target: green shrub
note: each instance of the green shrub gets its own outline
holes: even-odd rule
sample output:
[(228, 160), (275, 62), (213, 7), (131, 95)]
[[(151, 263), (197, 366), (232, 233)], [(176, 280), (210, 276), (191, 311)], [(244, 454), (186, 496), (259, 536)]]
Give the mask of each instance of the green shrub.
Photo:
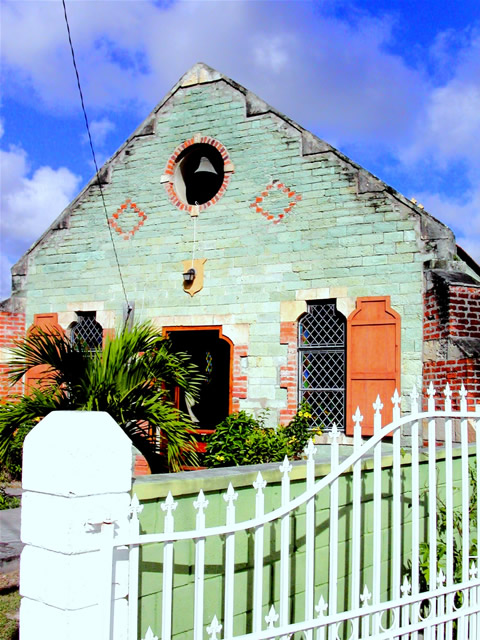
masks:
[(21, 480), (22, 468), (22, 463), (23, 443), (26, 436), (32, 428), (34, 426), (25, 424), (18, 428), (13, 437), (11, 445), (0, 470), (0, 482), (7, 483), (13, 481)]
[(4, 486), (0, 486), (0, 510), (15, 508), (20, 506), (20, 498), (6, 494)]
[(249, 435), (253, 432), (255, 428), (263, 428), (264, 417), (262, 416), (257, 420), (243, 411), (240, 412), (231, 414), (215, 428), (215, 432), (207, 437), (207, 450), (205, 456), (204, 462), (207, 467), (236, 466), (235, 465), (244, 464), (246, 442)]
[[(453, 556), (453, 577), (456, 582), (461, 582), (463, 573), (463, 533), (462, 508), (457, 507), (453, 509), (453, 537), (454, 541)], [(447, 543), (446, 539), (447, 525), (447, 511), (445, 502), (437, 496), (437, 564), (436, 568), (437, 576), (441, 569), (446, 575)], [(470, 487), (469, 510), (468, 514), (469, 520), (469, 531), (477, 532), (477, 470), (470, 466), (468, 470)], [(421, 542), (420, 547), (420, 582), (423, 588), (426, 588), (430, 581), (430, 546), (428, 542)], [(469, 556), (473, 558), (477, 556), (477, 536), (470, 536)]]
[(207, 450), (203, 463), (208, 467), (218, 467), (264, 463), (282, 461), (286, 455), (290, 459), (298, 459), (302, 455), (309, 438), (321, 432), (310, 427), (311, 416), (308, 405), (303, 403), (290, 423), (285, 426), (280, 426), (276, 429), (265, 427), (265, 422), (267, 411), (262, 412), (257, 419), (242, 411), (230, 415), (216, 427), (215, 432), (207, 438)]

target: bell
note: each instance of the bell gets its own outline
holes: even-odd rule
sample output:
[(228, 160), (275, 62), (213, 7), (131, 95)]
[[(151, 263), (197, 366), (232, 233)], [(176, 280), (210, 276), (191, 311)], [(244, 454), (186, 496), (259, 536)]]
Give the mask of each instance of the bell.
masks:
[(201, 158), (198, 166), (194, 173), (205, 172), (212, 173), (218, 175), (218, 173), (215, 169), (211, 162), (207, 157), (203, 156)]

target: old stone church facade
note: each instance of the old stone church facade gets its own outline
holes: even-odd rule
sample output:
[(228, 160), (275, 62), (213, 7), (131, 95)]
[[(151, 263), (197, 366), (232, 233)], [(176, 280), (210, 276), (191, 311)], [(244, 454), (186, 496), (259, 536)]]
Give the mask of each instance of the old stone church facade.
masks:
[[(98, 342), (121, 327), (127, 314), (136, 321), (151, 320), (181, 348), (189, 351), (207, 376), (201, 402), (193, 410), (204, 427), (211, 427), (231, 411), (270, 409), (272, 423), (289, 420), (302, 400), (308, 401), (319, 423), (327, 428), (335, 422), (349, 433), (354, 409), (360, 404), (365, 434), (372, 432), (373, 401), (379, 393), (387, 411), (395, 387), (407, 397), (412, 387), (449, 382), (457, 391), (462, 380), (468, 384), (471, 403), (480, 397), (480, 268), (456, 244), (453, 232), (440, 221), (236, 83), (203, 64), (195, 64), (12, 270), (13, 294), (1, 307), (0, 348), (4, 348), (32, 324), (55, 325)], [(114, 245), (124, 282), (125, 294), (119, 278)]]

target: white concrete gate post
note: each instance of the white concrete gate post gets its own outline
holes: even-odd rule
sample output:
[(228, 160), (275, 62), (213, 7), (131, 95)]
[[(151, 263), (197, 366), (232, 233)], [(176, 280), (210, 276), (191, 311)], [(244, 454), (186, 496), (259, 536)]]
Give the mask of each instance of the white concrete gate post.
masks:
[[(109, 574), (108, 555), (101, 546), (113, 532), (128, 526), (132, 469), (132, 443), (112, 418), (105, 412), (62, 412), (51, 413), (30, 432), (25, 440), (23, 458), (23, 486), (21, 536), (25, 546), (21, 555), (20, 590), (22, 597), (20, 612), (21, 640), (118, 640), (127, 636), (127, 601), (128, 567), (127, 556), (120, 550), (116, 553), (115, 575)], [(113, 580), (114, 586), (114, 631), (108, 631), (112, 597), (109, 592)]]

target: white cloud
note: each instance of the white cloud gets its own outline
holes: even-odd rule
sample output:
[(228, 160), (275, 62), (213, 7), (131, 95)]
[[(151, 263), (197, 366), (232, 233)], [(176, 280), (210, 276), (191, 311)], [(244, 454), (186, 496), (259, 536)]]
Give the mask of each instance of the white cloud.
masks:
[(417, 200), (424, 205), (426, 210), (452, 228), (455, 233), (457, 243), (465, 250), (480, 264), (480, 187), (470, 193), (461, 201), (451, 199), (437, 193), (432, 193), (426, 192), (417, 194)]
[[(115, 130), (116, 124), (106, 117), (99, 120), (92, 121), (89, 126), (93, 144), (95, 149), (103, 147), (105, 144), (109, 133)], [(88, 143), (88, 134), (84, 133), (82, 137), (83, 143)]]
[[(92, 130), (95, 145), (101, 149), (113, 129), (114, 112), (134, 109), (145, 114), (194, 62), (203, 61), (236, 80), (304, 126), (338, 146), (372, 148), (372, 156), (384, 153), (399, 163), (399, 172), (415, 175), (420, 165), (427, 166), (432, 177), (445, 184), (452, 162), (466, 162), (466, 180), (472, 187), (459, 203), (433, 191), (416, 187), (414, 194), (432, 214), (454, 227), (460, 244), (476, 246), (480, 184), (480, 34), (473, 29), (462, 31), (449, 30), (437, 35), (425, 62), (414, 66), (390, 51), (394, 24), (389, 17), (370, 18), (354, 4), (350, 20), (341, 20), (314, 2), (159, 2), (67, 2), (71, 31), (88, 112), (93, 115)], [(44, 108), (56, 114), (62, 109), (78, 110), (78, 98), (61, 3), (3, 1), (2, 8), (2, 56), (7, 90), (30, 105), (33, 94)], [(27, 188), (22, 181), (13, 200), (20, 209), (28, 200), (41, 199), (35, 185), (50, 178), (34, 173)], [(24, 177), (22, 153), (10, 158), (11, 170)], [(52, 169), (51, 186), (60, 174)]]
[(0, 208), (2, 213), (0, 223), (0, 233), (2, 246), (1, 277), (1, 289), (0, 294), (2, 298), (9, 295), (10, 285), (9, 268), (27, 248), (42, 234), (73, 198), (79, 186), (80, 178), (64, 167), (57, 169), (47, 166), (40, 167), (30, 175), (27, 154), (23, 149), (11, 146), (8, 151), (0, 150), (1, 181)]
[[(87, 108), (116, 111), (128, 105), (145, 111), (159, 101), (167, 89), (195, 62), (203, 61), (240, 82), (305, 126), (314, 127), (324, 136), (340, 127), (345, 141), (384, 139), (387, 134), (396, 139), (403, 139), (420, 106), (426, 87), (421, 73), (408, 67), (399, 56), (387, 53), (384, 46), (391, 34), (390, 20), (363, 18), (348, 24), (316, 9), (315, 2), (277, 2), (273, 10), (270, 2), (213, 2), (175, 2), (163, 5), (146, 2), (115, 2), (115, 21), (111, 16), (112, 2), (80, 2), (67, 4), (73, 41)], [(32, 86), (42, 103), (53, 110), (78, 107), (78, 98), (60, 3), (22, 3), (5, 1), (3, 30), (7, 35), (2, 44), (3, 57), (11, 86), (17, 97), (30, 101)]]
[(13, 261), (9, 259), (2, 251), (0, 254), (0, 301), (5, 299), (10, 296), (11, 288), (11, 279), (10, 270), (13, 264)]
[(288, 63), (290, 56), (286, 44), (290, 38), (283, 36), (278, 36), (271, 39), (263, 36), (260, 36), (258, 45), (254, 47), (253, 53), (255, 61), (259, 67), (263, 67), (268, 71), (272, 71), (277, 74), (284, 70)]
[[(401, 157), (408, 163), (413, 163), (426, 155), (431, 156), (433, 164), (445, 169), (449, 161), (464, 157), (480, 168), (480, 155), (478, 143), (480, 136), (480, 33), (472, 32), (467, 40), (464, 33), (462, 48), (453, 52), (448, 49), (441, 48), (441, 65), (450, 69), (449, 77), (443, 84), (429, 91), (424, 108), (417, 119), (415, 140), (401, 150)], [(450, 40), (454, 37), (449, 31), (443, 39), (440, 33), (434, 46), (435, 57), (439, 55), (437, 49), (445, 39)]]

